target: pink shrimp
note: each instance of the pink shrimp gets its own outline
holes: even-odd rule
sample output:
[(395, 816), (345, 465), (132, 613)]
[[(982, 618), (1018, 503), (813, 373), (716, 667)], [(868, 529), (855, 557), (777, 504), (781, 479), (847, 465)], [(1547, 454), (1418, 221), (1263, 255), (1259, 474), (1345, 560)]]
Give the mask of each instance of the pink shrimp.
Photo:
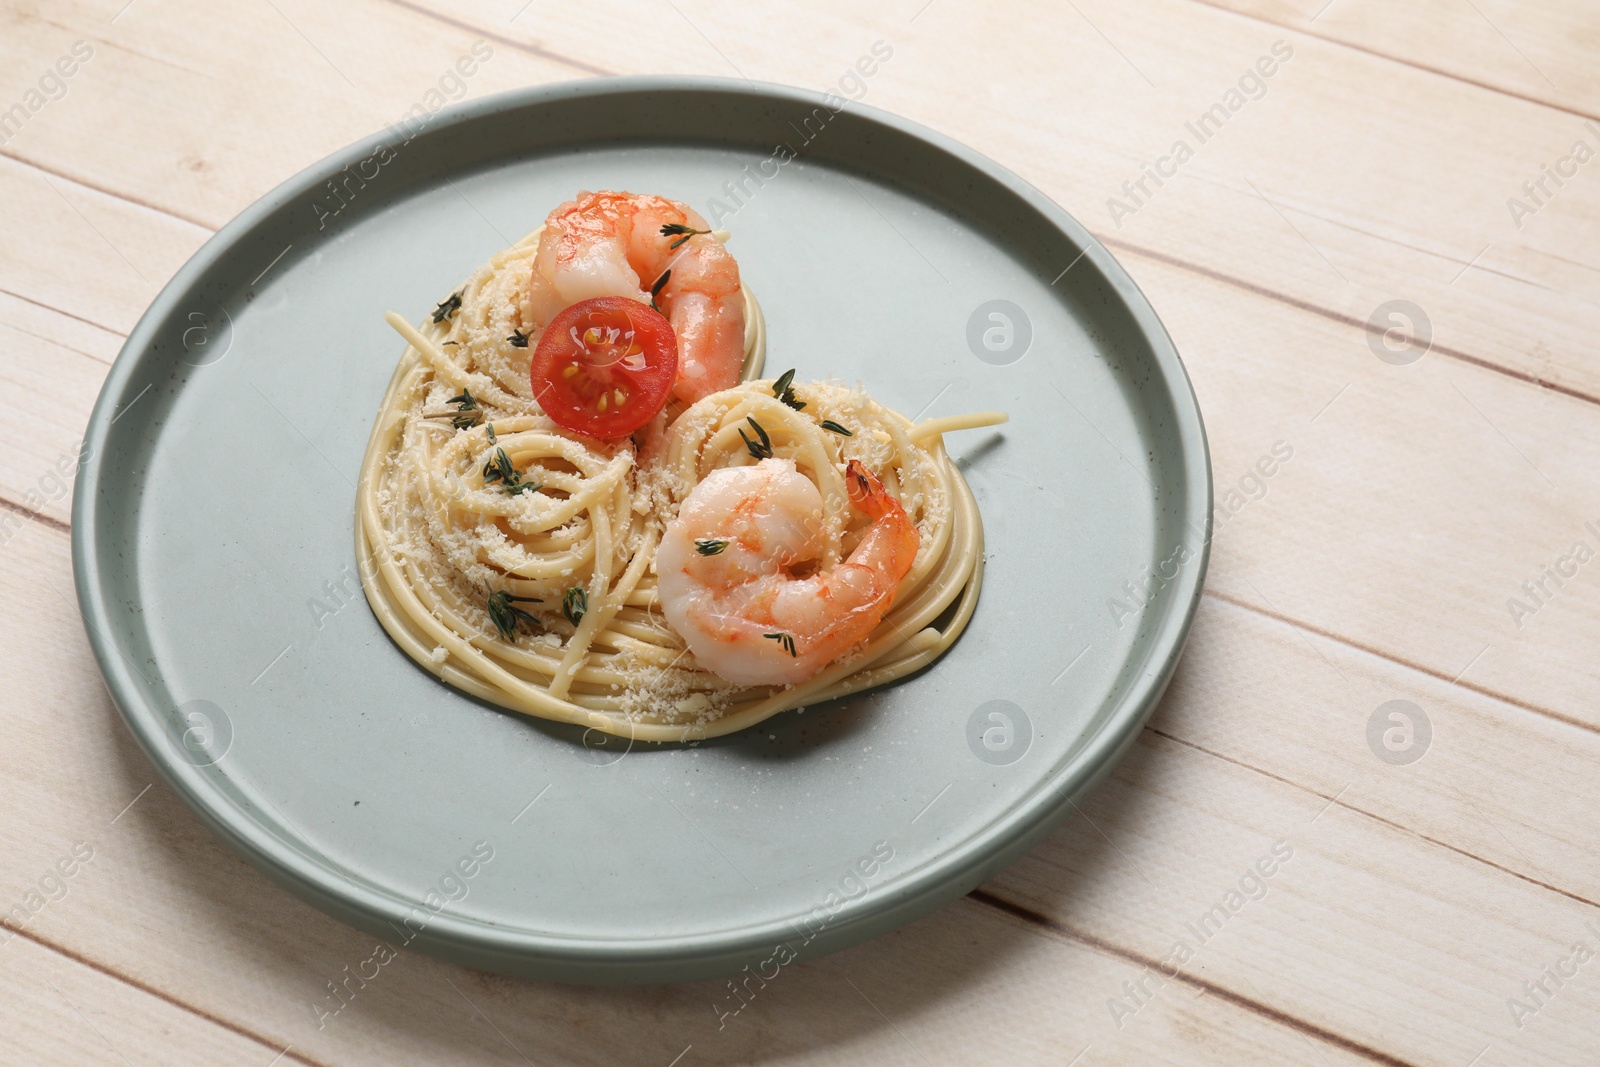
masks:
[[(737, 263), (699, 214), (681, 203), (656, 196), (606, 191), (583, 194), (555, 209), (548, 217), (535, 257), (529, 294), (538, 332), (565, 308), (588, 298), (620, 295), (650, 304), (652, 287), (670, 269), (670, 277), (654, 299), (674, 328), (678, 344), (679, 367), (673, 394), (688, 403), (737, 384), (744, 359), (744, 305)], [(681, 233), (662, 235), (662, 226), (686, 227), (694, 232), (680, 242)]]
[(846, 561), (829, 570), (797, 577), (823, 554), (823, 500), (815, 484), (786, 459), (765, 459), (754, 465), (714, 470), (689, 493), (676, 518), (668, 524), (656, 557), (659, 596), (666, 620), (685, 640), (700, 665), (740, 685), (786, 685), (805, 681), (867, 637), (893, 605), (898, 585), (911, 568), (919, 545), (918, 533), (900, 504), (860, 462), (850, 461), (846, 477), (851, 503), (873, 520)]

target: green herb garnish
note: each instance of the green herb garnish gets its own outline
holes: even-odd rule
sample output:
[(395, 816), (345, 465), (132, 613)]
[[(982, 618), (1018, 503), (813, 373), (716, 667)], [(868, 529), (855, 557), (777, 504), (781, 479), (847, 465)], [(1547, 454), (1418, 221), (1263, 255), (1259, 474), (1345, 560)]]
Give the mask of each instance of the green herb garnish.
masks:
[(514, 329), (513, 335), (506, 339), (511, 346), (517, 348), (527, 348), (529, 344), (529, 338), (519, 329)]
[(658, 306), (657, 299), (671, 277), (672, 272), (670, 269), (663, 272), (652, 286), (650, 292), (651, 297), (650, 304), (651, 308), (661, 314), (661, 308)]
[(454, 293), (438, 304), (432, 314), (432, 322), (437, 324), (449, 319), (462, 306), (462, 295), (459, 291)]
[(490, 593), (487, 602), (487, 610), (501, 637), (507, 641), (514, 641), (519, 621), (524, 621), (538, 625), (538, 620), (527, 612), (513, 605), (512, 601), (540, 603), (539, 598), (517, 596), (512, 594), (506, 589)]
[(458, 406), (458, 414), (451, 419), (452, 426), (459, 430), (468, 428), (478, 423), (482, 418), (482, 412), (475, 398), (471, 396), (469, 391), (464, 387), (461, 393), (447, 401)]
[(450, 398), (447, 403), (457, 405), (456, 413), (443, 412), (425, 416), (427, 418), (449, 418), (452, 426), (458, 430), (470, 428), (483, 419), (483, 413), (474, 397), (464, 388), (461, 394)]
[(853, 436), (853, 432), (840, 424), (831, 420), (822, 420), (820, 424), (821, 428), (846, 437)]
[(579, 587), (573, 587), (566, 592), (563, 601), (563, 614), (574, 627), (579, 626), (588, 609), (586, 591)]
[(772, 387), (773, 395), (782, 403), (797, 411), (804, 409), (807, 405), (796, 398), (792, 385), (795, 372), (793, 368), (782, 374), (774, 383)]
[(743, 428), (739, 428), (738, 432), (750, 453), (757, 460), (772, 458), (774, 454), (769, 435), (753, 417), (747, 416), (746, 420), (757, 434), (758, 440), (752, 440), (745, 435)]
[(672, 223), (663, 225), (660, 230), (661, 235), (668, 236), (683, 235), (669, 245), (669, 250), (675, 250), (695, 235), (709, 234), (713, 231), (693, 228), (683, 224)]
[(796, 647), (792, 635), (785, 633), (768, 633), (763, 635), (764, 638), (778, 641), (781, 647), (790, 654), (792, 658), (797, 657)]
[(510, 496), (517, 496), (524, 492), (534, 492), (542, 488), (541, 483), (526, 480), (523, 474), (515, 469), (508, 455), (503, 448), (497, 446), (492, 457), (483, 467), (483, 476), (486, 483), (499, 483)]
[(717, 555), (724, 551), (729, 544), (728, 540), (708, 539), (700, 539), (695, 541), (695, 547), (698, 553), (704, 556), (712, 556)]

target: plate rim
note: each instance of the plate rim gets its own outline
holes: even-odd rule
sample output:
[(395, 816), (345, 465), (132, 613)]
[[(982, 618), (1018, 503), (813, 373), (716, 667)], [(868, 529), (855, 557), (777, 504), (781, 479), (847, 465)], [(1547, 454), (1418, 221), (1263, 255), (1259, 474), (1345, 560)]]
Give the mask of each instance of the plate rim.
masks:
[[(1196, 563), (1167, 584), (1170, 605), (1149, 638), (1145, 663), (1095, 732), (1069, 760), (1058, 764), (984, 828), (901, 879), (869, 891), (834, 913), (803, 959), (848, 947), (931, 911), (986, 880), (1052, 831), (1073, 804), (1115, 766), (1138, 735), (1175, 671), (1197, 612), (1212, 545), (1214, 493), (1208, 444), (1197, 396), (1176, 348), (1147, 297), (1102, 242), (1066, 210), (1004, 165), (929, 127), (874, 106), (851, 101), (856, 117), (910, 135), (997, 181), (1070, 239), (1118, 297), (1152, 355), (1175, 425), (1188, 506), (1177, 518), (1188, 533), (1204, 531)], [(259, 197), (210, 237), (164, 285), (127, 336), (103, 383), (84, 433), (80, 454), (87, 456), (74, 485), (71, 540), (75, 590), (95, 659), (121, 717), (161, 776), (212, 831), (271, 880), (347, 924), (372, 933), (400, 921), (417, 905), (354, 880), (289, 843), (216, 786), (202, 770), (173, 757), (166, 739), (163, 714), (144, 700), (113, 637), (123, 623), (110, 608), (111, 567), (97, 537), (102, 460), (113, 420), (138, 370), (157, 355), (158, 329), (227, 253), (286, 205), (313, 191), (342, 169), (370, 157), (391, 134), (382, 129), (326, 155)], [(447, 909), (437, 912), (412, 940), (426, 952), (472, 966), (570, 981), (675, 981), (722, 975), (776, 944), (795, 940), (793, 920), (769, 920), (707, 933), (597, 938), (541, 933), (455, 916)], [(779, 84), (706, 76), (644, 75), (596, 78), (528, 86), (456, 104), (437, 113), (417, 138), (433, 137), (496, 112), (537, 108), (566, 99), (616, 97), (664, 91), (734, 94), (811, 107), (820, 106), (824, 93)]]

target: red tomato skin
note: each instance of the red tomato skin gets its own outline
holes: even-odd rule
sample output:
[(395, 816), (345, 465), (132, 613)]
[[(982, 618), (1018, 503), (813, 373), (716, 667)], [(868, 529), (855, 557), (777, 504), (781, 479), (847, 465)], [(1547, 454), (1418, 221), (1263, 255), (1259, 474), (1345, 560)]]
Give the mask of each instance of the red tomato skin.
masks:
[(667, 403), (677, 376), (678, 354), (676, 337), (667, 318), (647, 305), (627, 297), (598, 297), (569, 306), (548, 324), (536, 344), (530, 363), (530, 379), (535, 399), (554, 422), (573, 433), (604, 439), (627, 436), (650, 421)]

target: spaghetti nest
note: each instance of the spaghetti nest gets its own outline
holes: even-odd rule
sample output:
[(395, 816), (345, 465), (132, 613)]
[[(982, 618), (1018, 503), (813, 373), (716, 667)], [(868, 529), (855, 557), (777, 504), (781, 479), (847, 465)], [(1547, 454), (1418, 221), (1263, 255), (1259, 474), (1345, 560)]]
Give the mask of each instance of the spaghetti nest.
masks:
[[(389, 321), (410, 341), (382, 402), (364, 460), (358, 490), (356, 539), (364, 590), (379, 621), (409, 656), (450, 685), (507, 709), (647, 741), (684, 741), (732, 733), (777, 713), (888, 683), (930, 664), (961, 634), (977, 602), (982, 570), (982, 524), (972, 493), (943, 448), (940, 433), (964, 425), (958, 418), (914, 424), (857, 389), (826, 383), (794, 385), (802, 410), (776, 397), (771, 381), (752, 380), (762, 364), (763, 316), (746, 288), (746, 381), (688, 407), (671, 407), (635, 437), (606, 442), (571, 435), (545, 416), (531, 396), (526, 285), (537, 242), (537, 230), (484, 265), (435, 315), (415, 328), (392, 313)], [(919, 548), (891, 609), (865, 641), (803, 683), (785, 687), (739, 687), (702, 668), (662, 616), (652, 564), (663, 530), (690, 491), (713, 469), (753, 463), (766, 448), (814, 481), (822, 495), (823, 569), (845, 560), (869, 521), (850, 506), (842, 470), (858, 459), (898, 498), (917, 529)], [(753, 419), (766, 443), (753, 446)]]

